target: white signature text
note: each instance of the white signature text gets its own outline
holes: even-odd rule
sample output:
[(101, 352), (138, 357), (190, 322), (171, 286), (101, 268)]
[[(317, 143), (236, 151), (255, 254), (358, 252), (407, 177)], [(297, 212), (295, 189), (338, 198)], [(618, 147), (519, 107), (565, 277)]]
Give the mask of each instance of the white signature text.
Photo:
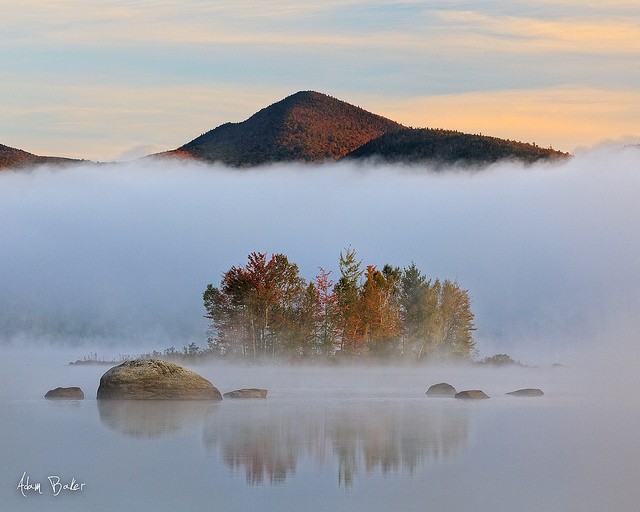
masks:
[[(44, 488), (49, 489), (53, 496), (57, 496), (64, 492), (65, 493), (73, 493), (83, 491), (86, 483), (76, 481), (75, 477), (73, 477), (68, 481), (63, 481), (61, 477), (57, 475), (51, 475), (47, 477), (49, 485)], [(16, 489), (25, 497), (29, 494), (35, 494), (42, 495), (44, 490), (41, 482), (31, 481), (29, 476), (25, 471), (19, 481)]]

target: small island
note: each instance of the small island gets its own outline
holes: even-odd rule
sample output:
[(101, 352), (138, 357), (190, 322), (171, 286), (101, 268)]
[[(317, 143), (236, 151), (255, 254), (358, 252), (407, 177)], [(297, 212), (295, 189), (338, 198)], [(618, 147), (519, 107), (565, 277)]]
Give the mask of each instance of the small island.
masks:
[(223, 273), (220, 286), (209, 284), (203, 295), (206, 317), (211, 321), (206, 350), (201, 350), (194, 344), (184, 348), (188, 354), (204, 353), (224, 358), (249, 360), (287, 358), (292, 359), (329, 358), (352, 361), (356, 358), (372, 360), (396, 361), (407, 360), (469, 361), (475, 346), (472, 334), (475, 329), (468, 291), (454, 281), (427, 278), (413, 263), (404, 269), (387, 264), (380, 269), (374, 265), (363, 266), (354, 249), (346, 248), (339, 256), (339, 276), (335, 282), (324, 268), (309, 282), (299, 275), (298, 266), (282, 254), (251, 253), (246, 264), (232, 267)]

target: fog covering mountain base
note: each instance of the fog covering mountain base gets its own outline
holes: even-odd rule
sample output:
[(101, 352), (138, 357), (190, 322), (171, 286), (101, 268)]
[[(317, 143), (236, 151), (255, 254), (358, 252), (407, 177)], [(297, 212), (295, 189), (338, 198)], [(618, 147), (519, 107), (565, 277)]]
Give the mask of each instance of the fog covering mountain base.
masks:
[(207, 282), (217, 284), (224, 269), (243, 263), (250, 252), (284, 253), (300, 267), (301, 275), (310, 280), (321, 265), (337, 274), (338, 254), (350, 245), (365, 264), (406, 266), (413, 261), (430, 277), (456, 280), (470, 292), (477, 325), (476, 340), (480, 356), (504, 351), (525, 362), (554, 362), (606, 339), (613, 352), (637, 339), (640, 290), (638, 220), (640, 216), (640, 150), (636, 147), (594, 149), (561, 162), (526, 165), (510, 161), (475, 170), (450, 168), (436, 172), (425, 166), (376, 165), (369, 163), (281, 164), (242, 171), (190, 162), (144, 160), (119, 165), (59, 167), (0, 173), (0, 283), (0, 343), (5, 344), (79, 344), (108, 350), (180, 348), (193, 341), (204, 347), (206, 326), (201, 298)]

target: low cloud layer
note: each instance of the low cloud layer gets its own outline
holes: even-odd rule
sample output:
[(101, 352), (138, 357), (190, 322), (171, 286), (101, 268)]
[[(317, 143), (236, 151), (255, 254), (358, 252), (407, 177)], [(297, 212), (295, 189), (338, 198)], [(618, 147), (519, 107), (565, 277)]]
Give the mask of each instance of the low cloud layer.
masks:
[(636, 148), (594, 150), (558, 164), (527, 167), (507, 162), (479, 172), (450, 171), (434, 173), (423, 167), (404, 168), (380, 165), (327, 164), (319, 166), (284, 165), (241, 171), (197, 164), (139, 161), (126, 164), (0, 173), (0, 262), (0, 342), (98, 343), (139, 348), (181, 347), (192, 340), (203, 346), (205, 328), (201, 295), (207, 283), (218, 284), (221, 274), (232, 265), (244, 263), (249, 251), (282, 252), (299, 264), (303, 276), (310, 280), (321, 266), (334, 270), (335, 277), (339, 252), (351, 244), (365, 264), (406, 266), (414, 261), (428, 276), (455, 279), (470, 290), (476, 315), (478, 348), (484, 356), (501, 350), (524, 360), (561, 359), (566, 353), (615, 329), (617, 338), (626, 339), (639, 322), (634, 314), (640, 305), (640, 239), (636, 236), (640, 205), (640, 151)]

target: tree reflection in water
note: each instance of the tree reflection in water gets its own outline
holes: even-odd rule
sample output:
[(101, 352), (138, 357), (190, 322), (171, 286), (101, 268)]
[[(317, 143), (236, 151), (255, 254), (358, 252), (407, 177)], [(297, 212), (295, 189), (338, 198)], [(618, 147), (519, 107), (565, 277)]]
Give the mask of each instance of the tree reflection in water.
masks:
[(208, 417), (204, 431), (204, 444), (211, 453), (218, 452), (228, 467), (235, 471), (244, 469), (248, 483), (255, 485), (283, 483), (288, 475), (294, 474), (300, 457), (307, 456), (312, 458), (320, 465), (338, 463), (338, 485), (350, 486), (358, 474), (379, 471), (385, 474), (406, 471), (411, 472), (424, 463), (454, 457), (468, 437), (468, 420), (466, 409), (458, 407), (451, 401), (348, 399), (344, 400), (283, 401), (226, 403), (219, 413)]

